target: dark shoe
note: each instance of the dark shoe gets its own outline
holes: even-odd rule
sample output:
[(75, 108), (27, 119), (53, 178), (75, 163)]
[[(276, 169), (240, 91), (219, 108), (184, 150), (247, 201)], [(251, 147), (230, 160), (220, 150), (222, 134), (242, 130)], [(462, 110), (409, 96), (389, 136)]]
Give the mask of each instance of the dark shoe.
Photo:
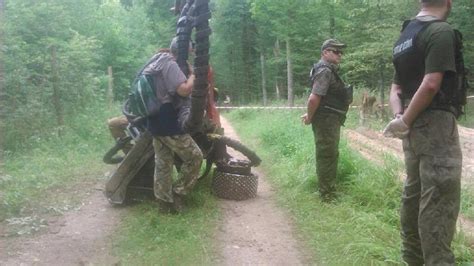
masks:
[(174, 204), (173, 202), (167, 202), (160, 200), (159, 201), (159, 209), (160, 213), (165, 214), (173, 214), (175, 213)]
[(173, 195), (173, 201), (174, 199), (173, 206), (174, 210), (178, 213), (182, 213), (185, 209), (185, 204), (183, 196), (175, 193)]

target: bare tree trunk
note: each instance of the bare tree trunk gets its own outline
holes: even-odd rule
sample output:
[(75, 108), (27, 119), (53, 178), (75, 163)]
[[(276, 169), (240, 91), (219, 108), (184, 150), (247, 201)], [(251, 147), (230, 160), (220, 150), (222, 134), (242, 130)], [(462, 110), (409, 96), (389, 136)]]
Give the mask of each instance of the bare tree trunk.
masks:
[(113, 94), (113, 71), (112, 66), (108, 66), (108, 83), (107, 100), (109, 109), (113, 108), (112, 107), (114, 95)]
[[(278, 78), (279, 68), (279, 64), (277, 64), (277, 69), (275, 75), (275, 94), (276, 100), (277, 100), (281, 99), (279, 82)], [(280, 56), (280, 47), (278, 38), (275, 42), (274, 51), (274, 55), (277, 60)]]
[(266, 79), (266, 70), (265, 72), (266, 65), (265, 60), (265, 56), (264, 52), (261, 52), (260, 60), (261, 62), (261, 69), (262, 83), (262, 87), (263, 105), (266, 106), (267, 104), (267, 98)]
[(286, 44), (287, 50), (286, 48), (287, 54), (287, 75), (288, 95), (288, 106), (292, 107), (294, 104), (293, 84), (293, 69), (291, 55), (291, 49), (289, 37), (286, 42), (287, 46)]
[[(3, 173), (4, 167), (3, 168), (4, 162), (3, 158), (5, 139), (4, 140), (5, 132), (5, 120), (6, 114), (5, 105), (6, 103), (5, 98), (6, 96), (4, 78), (4, 68), (3, 53), (1, 48), (0, 50), (0, 175), (4, 174)], [(3, 39), (4, 37), (3, 32), (4, 8), (4, 0), (0, 0), (0, 47), (3, 47)]]
[(278, 77), (275, 77), (275, 88), (276, 98), (277, 100), (281, 99), (281, 96), (279, 84)]
[(60, 136), (61, 134), (61, 129), (64, 125), (64, 119), (63, 108), (61, 104), (59, 84), (59, 78), (57, 66), (57, 62), (56, 47), (52, 45), (51, 50), (51, 65), (52, 75), (53, 97), (53, 103), (56, 114), (57, 125), (59, 128), (58, 132)]
[[(380, 76), (380, 98), (381, 102), (380, 104), (382, 113), (381, 114), (382, 119), (385, 120), (386, 118), (385, 105), (384, 107), (385, 102), (384, 87), (385, 82), (384, 71), (384, 61), (381, 57), (379, 60)], [(381, 9), (381, 5), (380, 0), (378, 0), (377, 4), (377, 8), (379, 12), (378, 16), (381, 22), (382, 18), (383, 20)]]

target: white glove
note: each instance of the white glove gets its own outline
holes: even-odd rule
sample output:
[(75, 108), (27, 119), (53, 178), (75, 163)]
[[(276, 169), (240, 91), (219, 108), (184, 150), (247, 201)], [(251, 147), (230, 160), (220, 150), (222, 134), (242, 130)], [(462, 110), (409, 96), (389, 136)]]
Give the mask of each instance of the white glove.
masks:
[(398, 138), (402, 139), (407, 137), (409, 133), (409, 128), (403, 120), (401, 116), (397, 117), (391, 121), (389, 123), (385, 128), (382, 134), (386, 137)]

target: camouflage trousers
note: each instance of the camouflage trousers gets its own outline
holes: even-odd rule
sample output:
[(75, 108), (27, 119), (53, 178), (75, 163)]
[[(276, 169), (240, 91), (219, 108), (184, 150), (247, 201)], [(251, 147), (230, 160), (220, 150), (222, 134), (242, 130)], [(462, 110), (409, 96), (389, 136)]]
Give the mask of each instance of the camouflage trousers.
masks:
[(318, 179), (320, 196), (323, 200), (330, 199), (334, 196), (337, 170), (339, 153), (338, 146), (339, 146), (341, 122), (340, 121), (340, 115), (330, 112), (320, 112), (315, 114), (314, 120), (312, 124), (313, 133), (314, 133), (316, 156), (316, 171)]
[(462, 158), (456, 121), (454, 116), (448, 112), (437, 110), (429, 110), (422, 113), (416, 120), (411, 129), (409, 137), (403, 140), (407, 178), (404, 184), (401, 206), (401, 231), (403, 260), (409, 265), (455, 265), (455, 259), (451, 249), (451, 245), (456, 227), (456, 222), (460, 206), (460, 182), (462, 167)]
[[(182, 135), (166, 136), (157, 136), (153, 138), (153, 143), (155, 154), (154, 190), (155, 197), (166, 202), (173, 202), (173, 192), (180, 195), (187, 195), (193, 188), (199, 176), (199, 173), (203, 157), (201, 150), (191, 137), (187, 134)], [(182, 163), (179, 170), (176, 182), (173, 185), (173, 174), (172, 176), (175, 155), (181, 159)]]

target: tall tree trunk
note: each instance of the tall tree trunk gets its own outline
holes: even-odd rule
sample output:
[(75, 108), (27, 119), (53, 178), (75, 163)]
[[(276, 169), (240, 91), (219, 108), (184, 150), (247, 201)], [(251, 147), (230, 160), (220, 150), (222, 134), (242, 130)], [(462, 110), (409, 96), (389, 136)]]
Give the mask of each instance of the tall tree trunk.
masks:
[(107, 96), (108, 108), (111, 109), (113, 104), (114, 95), (113, 94), (113, 71), (112, 66), (108, 66), (108, 85)]
[(384, 89), (385, 85), (384, 68), (384, 64), (383, 59), (380, 58), (379, 62), (380, 68), (379, 66), (380, 72), (380, 82), (379, 80), (380, 91), (381, 111), (382, 111), (381, 115), (384, 120), (386, 119), (385, 104), (385, 98)]
[(57, 61), (56, 47), (52, 45), (51, 50), (51, 65), (52, 75), (53, 97), (53, 103), (56, 115), (57, 125), (59, 128), (58, 132), (60, 136), (61, 134), (61, 129), (64, 125), (64, 119), (63, 108), (61, 104), (61, 99), (59, 85), (59, 79)]
[(290, 39), (288, 38), (286, 42), (287, 62), (287, 75), (288, 95), (288, 106), (292, 107), (294, 104), (293, 82), (293, 69), (291, 56), (291, 52)]
[[(380, 78), (380, 88), (381, 112), (382, 110), (381, 116), (384, 121), (386, 119), (385, 104), (384, 85), (385, 85), (384, 68), (385, 67), (383, 58), (381, 56), (379, 60)], [(383, 17), (380, 0), (378, 0), (377, 4), (378, 16), (380, 21), (382, 21)]]
[(267, 98), (266, 79), (266, 72), (265, 70), (266, 66), (265, 59), (265, 55), (263, 51), (262, 51), (260, 56), (261, 66), (262, 85), (262, 91), (263, 101), (263, 105), (266, 106), (267, 104)]
[(329, 31), (331, 38), (334, 38), (335, 36), (335, 24), (334, 9), (334, 5), (331, 3), (329, 3)]
[[(276, 100), (280, 100), (281, 99), (279, 81), (279, 65), (278, 62), (276, 66), (275, 79), (275, 94)], [(274, 49), (274, 57), (277, 59), (279, 59), (280, 55), (280, 46), (278, 38), (275, 42)]]
[[(6, 101), (5, 99), (6, 95), (5, 91), (4, 74), (4, 68), (3, 53), (1, 48), (0, 51), (0, 175), (2, 175), (4, 167), (3, 168), (4, 162), (3, 158), (5, 139), (4, 140), (5, 132), (5, 122), (6, 112), (5, 107)], [(4, 0), (0, 0), (0, 47), (3, 47), (3, 41), (4, 35), (3, 36), (4, 5)]]
[(258, 64), (258, 53), (255, 49), (256, 35), (257, 30), (255, 25), (252, 20), (250, 13), (246, 13), (242, 18), (243, 28), (241, 33), (242, 53), (242, 57), (241, 59), (246, 67), (243, 68), (244, 71), (245, 93), (249, 97), (245, 103), (253, 102), (254, 101), (258, 101), (258, 97), (256, 93), (255, 93), (258, 88), (258, 78), (257, 73), (255, 70)]
[(275, 77), (275, 86), (276, 100), (282, 99), (281, 98), (280, 88), (279, 84), (278, 77)]

